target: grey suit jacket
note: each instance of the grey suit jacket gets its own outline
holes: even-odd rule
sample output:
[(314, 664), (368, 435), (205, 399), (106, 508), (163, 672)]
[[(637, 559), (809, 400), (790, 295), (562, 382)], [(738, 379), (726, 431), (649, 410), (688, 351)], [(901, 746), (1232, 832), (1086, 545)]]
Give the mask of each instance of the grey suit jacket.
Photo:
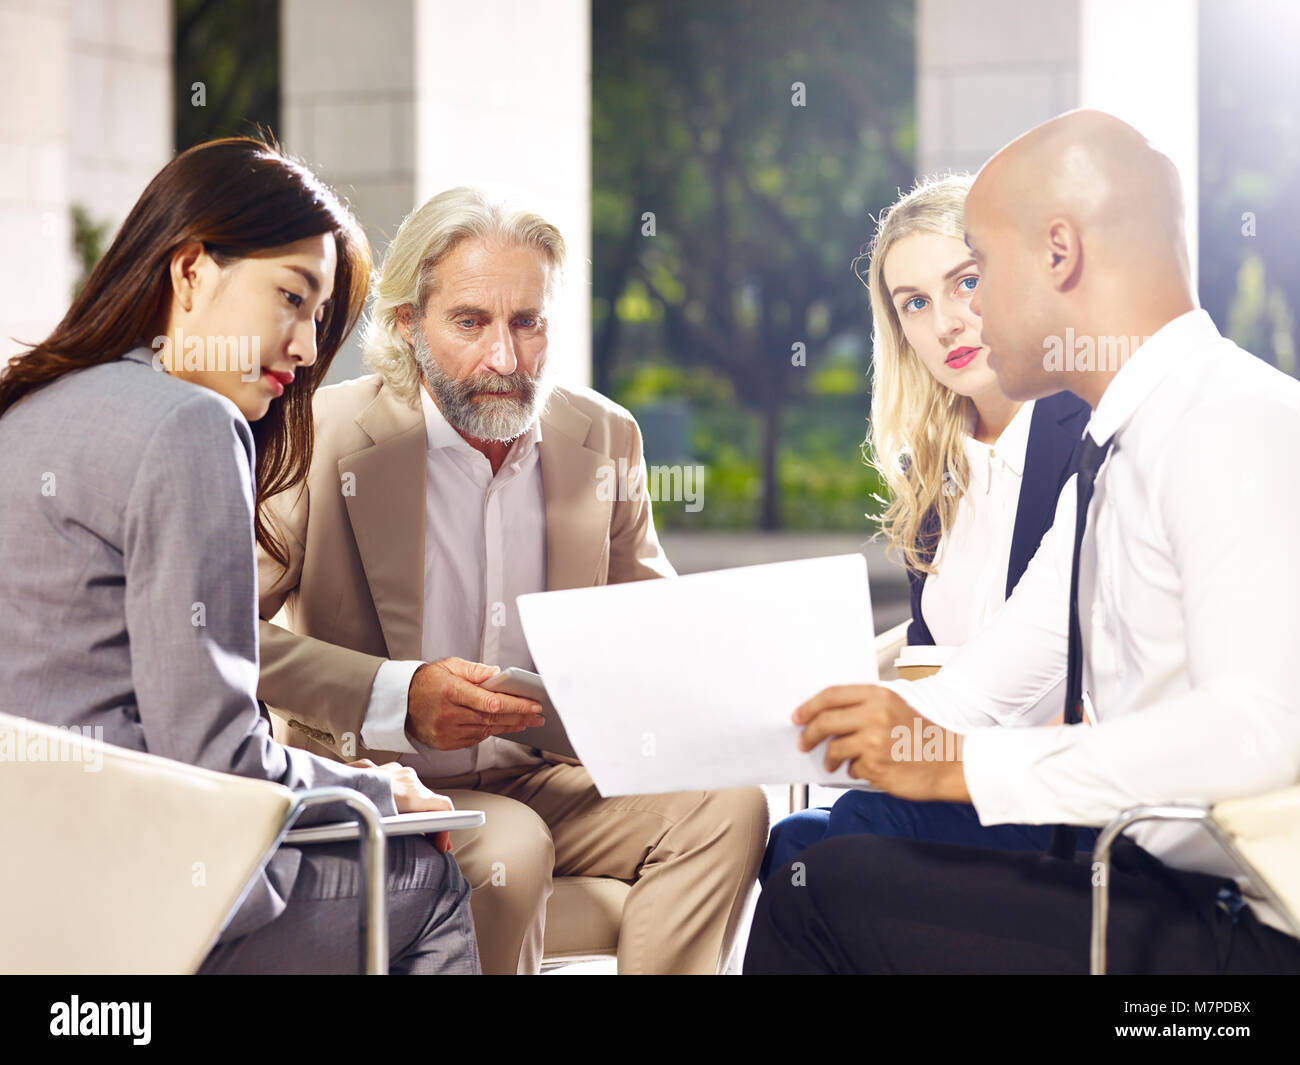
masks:
[[(274, 742), (258, 707), (258, 608), (253, 529), (253, 441), (248, 423), (230, 400), (152, 368), (152, 351), (142, 347), (115, 361), (68, 374), (20, 400), (0, 420), (0, 704), (6, 712), (58, 726), (102, 727), (104, 741), (207, 768), (280, 783), (294, 789), (341, 784), (361, 790), (387, 815), (396, 813), (389, 778), (374, 771), (353, 769)], [(224, 942), (266, 924), (283, 912), (302, 860), (298, 849), (281, 848), (221, 937)], [(347, 818), (344, 807), (309, 810), (301, 822)]]

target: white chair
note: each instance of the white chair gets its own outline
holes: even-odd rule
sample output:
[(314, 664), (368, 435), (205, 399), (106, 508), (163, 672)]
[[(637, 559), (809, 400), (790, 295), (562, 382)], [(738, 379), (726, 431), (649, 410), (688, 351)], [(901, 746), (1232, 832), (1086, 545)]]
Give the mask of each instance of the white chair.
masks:
[(631, 883), (610, 877), (568, 876), (553, 879), (553, 892), (548, 902), (543, 947), (543, 969), (616, 956), (624, 904), (631, 889)]
[(1211, 807), (1177, 804), (1135, 807), (1125, 811), (1101, 831), (1094, 849), (1090, 970), (1093, 975), (1105, 975), (1111, 847), (1119, 835), (1131, 825), (1145, 821), (1185, 821), (1199, 823), (1233, 860), (1247, 880), (1247, 886), (1289, 925), (1291, 934), (1300, 938), (1300, 812), (1300, 786), (1293, 786), (1255, 796), (1226, 800)]
[(910, 620), (901, 623), (877, 636), (875, 642), (879, 680), (893, 680), (898, 678), (898, 673), (894, 664), (903, 647), (907, 645), (907, 630), (910, 624)]
[[(543, 969), (616, 956), (623, 905), (631, 889), (631, 882), (607, 877), (574, 876), (554, 878), (553, 892), (548, 902), (543, 948)], [(274, 710), (270, 712), (273, 734), (278, 741), (285, 742), (290, 738), (286, 718)]]
[(195, 973), (264, 867), (304, 808), (323, 803), (346, 803), (363, 822), (362, 956), (370, 974), (388, 970), (384, 840), (378, 811), (366, 796), (343, 787), (294, 792), (278, 784), (219, 773), (101, 742), (76, 732), (0, 714), (0, 806), (8, 812), (0, 822), (0, 852), (4, 857), (0, 893), (0, 972), (27, 974)]

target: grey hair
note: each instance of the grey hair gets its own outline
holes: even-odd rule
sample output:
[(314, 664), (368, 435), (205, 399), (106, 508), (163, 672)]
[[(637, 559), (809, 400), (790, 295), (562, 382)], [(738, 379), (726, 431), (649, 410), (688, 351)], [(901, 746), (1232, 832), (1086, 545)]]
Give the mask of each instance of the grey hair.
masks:
[(418, 405), (420, 369), (414, 352), (398, 328), (397, 311), (410, 304), (421, 318), (427, 300), (437, 283), (437, 266), (457, 245), (468, 239), (490, 240), (506, 246), (534, 247), (541, 251), (552, 268), (552, 282), (563, 267), (568, 249), (557, 228), (536, 214), (489, 200), (482, 191), (468, 187), (454, 187), (433, 197), (405, 218), (387, 251), (373, 283), (373, 301), (363, 329), (364, 364), (382, 377), (388, 387), (412, 406)]

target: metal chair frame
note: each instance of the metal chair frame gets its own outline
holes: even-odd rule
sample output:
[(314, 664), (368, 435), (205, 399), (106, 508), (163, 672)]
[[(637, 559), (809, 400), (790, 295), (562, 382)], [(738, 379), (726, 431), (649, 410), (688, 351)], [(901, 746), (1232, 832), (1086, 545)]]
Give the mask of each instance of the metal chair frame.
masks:
[(359, 841), (363, 888), (360, 898), (360, 940), (362, 969), (368, 975), (388, 975), (388, 934), (386, 880), (386, 839), (380, 813), (372, 801), (362, 793), (343, 787), (324, 787), (295, 792), (278, 833), (249, 877), (207, 949), (211, 950), (251, 890), (258, 876), (282, 845), (293, 842), (291, 829), (305, 810), (318, 805), (340, 803), (349, 807), (360, 824)]
[(1300, 939), (1300, 921), (1239, 850), (1228, 835), (1214, 819), (1212, 808), (1196, 805), (1167, 804), (1134, 807), (1124, 811), (1101, 831), (1093, 851), (1092, 918), (1091, 922), (1090, 975), (1106, 975), (1106, 947), (1109, 901), (1110, 857), (1114, 841), (1130, 826), (1145, 821), (1183, 821), (1201, 824), (1232, 859), (1258, 893), (1289, 923), (1291, 934)]

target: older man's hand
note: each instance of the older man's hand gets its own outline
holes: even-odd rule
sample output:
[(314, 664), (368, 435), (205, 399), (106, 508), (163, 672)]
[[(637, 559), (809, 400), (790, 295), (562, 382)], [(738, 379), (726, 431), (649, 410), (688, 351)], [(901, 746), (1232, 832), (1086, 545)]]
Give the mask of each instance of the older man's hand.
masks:
[(903, 799), (970, 802), (961, 761), (961, 738), (925, 719), (892, 690), (874, 684), (829, 687), (796, 709), (791, 719), (804, 727), (800, 737), (800, 749), (809, 751), (828, 738), (825, 760), (827, 772), (833, 772), (846, 762), (850, 774)]
[(455, 750), (472, 746), (493, 735), (514, 732), (544, 724), (540, 705), (532, 700), (486, 690), (478, 686), (499, 672), (496, 667), (455, 658), (448, 658), (422, 665), (415, 673), (409, 686), (407, 730), (414, 739), (440, 750)]

